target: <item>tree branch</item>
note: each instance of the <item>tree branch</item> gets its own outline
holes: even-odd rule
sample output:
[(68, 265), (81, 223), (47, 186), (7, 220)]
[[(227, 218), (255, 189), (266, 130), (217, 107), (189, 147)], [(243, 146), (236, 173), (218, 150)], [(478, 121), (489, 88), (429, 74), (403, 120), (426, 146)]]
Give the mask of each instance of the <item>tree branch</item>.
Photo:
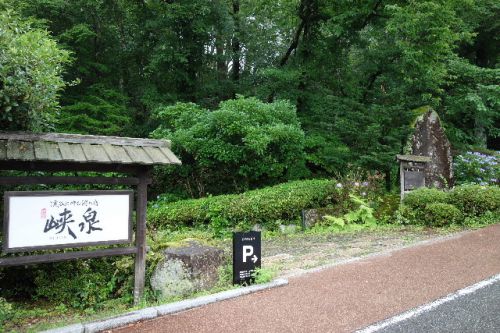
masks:
[(295, 33), (291, 43), (285, 54), (282, 58), (279, 63), (279, 67), (283, 67), (287, 62), (291, 54), (298, 46), (299, 40), (305, 26), (305, 20), (301, 18), (301, 21)]
[(382, 0), (378, 0), (375, 4), (372, 10), (369, 15), (366, 16), (362, 23), (360, 27), (360, 29), (363, 29), (369, 22), (372, 18), (379, 15), (376, 13), (381, 4), (382, 4)]

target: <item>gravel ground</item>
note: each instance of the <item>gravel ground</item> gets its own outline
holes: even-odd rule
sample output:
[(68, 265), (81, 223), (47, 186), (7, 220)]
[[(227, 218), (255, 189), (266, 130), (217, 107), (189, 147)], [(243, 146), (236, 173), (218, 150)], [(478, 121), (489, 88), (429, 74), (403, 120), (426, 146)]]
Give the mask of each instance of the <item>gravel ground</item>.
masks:
[(285, 235), (271, 239), (264, 240), (262, 245), (263, 257), (263, 267), (276, 270), (278, 276), (283, 277), (294, 275), (308, 269), (350, 259), (385, 250), (403, 247), (424, 240), (432, 239), (444, 235), (434, 229), (426, 229), (420, 230), (413, 228), (403, 228), (393, 230), (361, 231), (349, 233), (333, 234), (309, 234), (299, 233), (291, 235)]

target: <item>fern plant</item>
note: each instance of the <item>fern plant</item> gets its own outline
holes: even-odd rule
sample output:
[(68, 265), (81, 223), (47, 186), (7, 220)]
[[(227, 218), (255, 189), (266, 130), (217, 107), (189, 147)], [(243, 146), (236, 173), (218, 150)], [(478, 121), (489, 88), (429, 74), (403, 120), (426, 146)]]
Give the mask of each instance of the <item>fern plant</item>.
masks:
[(336, 226), (341, 229), (345, 227), (345, 225), (354, 223), (363, 224), (368, 226), (375, 225), (377, 221), (374, 215), (374, 209), (370, 207), (368, 203), (364, 200), (356, 195), (350, 194), (350, 199), (354, 204), (359, 205), (357, 209), (349, 212), (345, 214), (341, 217), (338, 217), (327, 215), (323, 218), (330, 224)]

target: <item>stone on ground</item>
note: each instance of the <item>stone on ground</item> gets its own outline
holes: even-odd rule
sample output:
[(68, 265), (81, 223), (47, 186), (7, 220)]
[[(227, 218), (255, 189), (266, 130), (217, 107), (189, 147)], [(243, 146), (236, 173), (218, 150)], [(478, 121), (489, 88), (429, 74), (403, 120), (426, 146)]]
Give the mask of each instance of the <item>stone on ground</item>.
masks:
[(196, 242), (190, 242), (188, 246), (171, 248), (167, 248), (163, 252), (164, 259), (161, 260), (156, 267), (151, 278), (151, 283), (152, 289), (160, 294), (162, 298), (187, 295), (197, 291), (209, 289), (213, 287), (218, 281), (219, 276), (218, 271), (223, 263), (223, 251), (217, 248), (199, 244)]
[(316, 224), (322, 221), (323, 221), (325, 216), (334, 216), (338, 214), (338, 213), (335, 209), (331, 208), (318, 208), (316, 209), (308, 209), (303, 211), (303, 227), (307, 229), (312, 227)]

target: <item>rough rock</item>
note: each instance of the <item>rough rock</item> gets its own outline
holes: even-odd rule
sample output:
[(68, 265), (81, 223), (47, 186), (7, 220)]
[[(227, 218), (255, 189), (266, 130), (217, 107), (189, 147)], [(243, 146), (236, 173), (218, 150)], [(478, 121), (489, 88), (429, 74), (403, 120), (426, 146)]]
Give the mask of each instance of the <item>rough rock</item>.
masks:
[(298, 231), (299, 229), (296, 224), (291, 224), (289, 225), (280, 225), (279, 228), (281, 233), (284, 234), (292, 234)]
[(303, 229), (310, 228), (313, 226), (317, 223), (323, 220), (324, 216), (328, 215), (332, 215), (334, 216), (338, 214), (338, 213), (335, 209), (331, 208), (320, 208), (316, 209), (313, 209), (303, 210), (303, 216), (302, 225)]
[(252, 231), (259, 231), (259, 232), (263, 231), (263, 227), (259, 224), (255, 224), (252, 228)]
[(446, 188), (453, 186), (453, 176), (452, 161), (451, 146), (441, 125), (438, 114), (428, 107), (428, 111), (417, 119), (415, 126), (415, 131), (411, 139), (411, 147), (413, 155), (423, 156), (427, 156), (431, 158), (431, 162), (427, 163), (426, 168), (426, 174), (425, 181), (426, 187)]
[(150, 282), (153, 290), (157, 292), (164, 298), (187, 295), (197, 291), (209, 289), (215, 285), (218, 281), (218, 269), (224, 263), (223, 251), (217, 248), (203, 245), (196, 242), (190, 242), (188, 246), (180, 247), (168, 248), (163, 251), (164, 259), (159, 262), (154, 271)]

